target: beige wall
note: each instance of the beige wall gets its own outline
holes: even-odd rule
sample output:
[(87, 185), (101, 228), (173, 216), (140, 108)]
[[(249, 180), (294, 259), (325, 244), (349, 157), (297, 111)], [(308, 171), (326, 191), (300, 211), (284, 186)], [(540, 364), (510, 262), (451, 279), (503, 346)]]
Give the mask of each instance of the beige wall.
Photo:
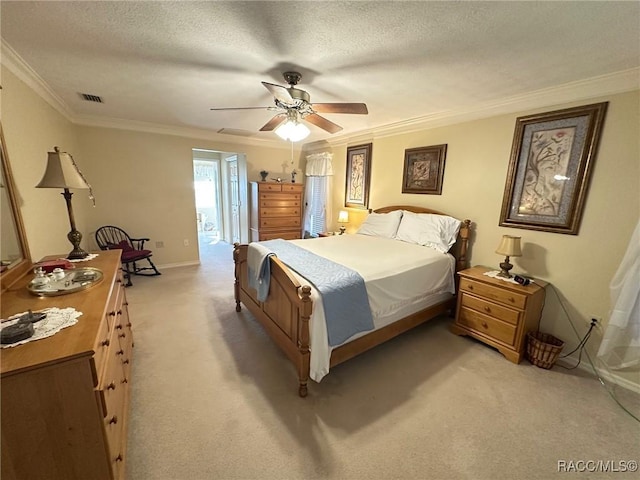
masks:
[[(70, 229), (65, 201), (59, 189), (35, 189), (36, 185), (41, 179), (46, 167), (47, 153), (57, 146), (62, 150), (71, 153), (82, 171), (87, 165), (78, 154), (77, 130), (74, 125), (2, 65), (1, 116), (7, 150), (13, 172), (31, 255), (35, 260), (50, 254), (67, 253), (73, 249), (66, 236)], [(75, 191), (73, 197), (73, 208), (78, 229), (83, 232), (82, 226), (86, 223), (86, 216), (91, 204), (86, 191)], [(86, 248), (86, 241), (81, 244)]]
[[(79, 126), (77, 129), (81, 154), (89, 160), (85, 175), (92, 182), (97, 200), (97, 205), (88, 218), (87, 231), (91, 239), (91, 249), (97, 249), (93, 234), (100, 225), (119, 225), (133, 236), (150, 237), (156, 265), (176, 265), (198, 262), (197, 229), (193, 177), (193, 148), (242, 153), (246, 155), (249, 180), (259, 180), (259, 170), (265, 168), (276, 173), (284, 169), (283, 159), (288, 160), (288, 169), (291, 155), (289, 149), (278, 149), (232, 144), (174, 136), (105, 128)], [(155, 241), (163, 241), (164, 248), (155, 248)], [(184, 246), (184, 239), (189, 240), (189, 246)]]
[[(640, 92), (636, 91), (570, 104), (558, 105), (408, 134), (358, 141), (353, 144), (373, 142), (370, 207), (374, 209), (385, 205), (402, 204), (422, 205), (449, 213), (459, 219), (468, 218), (472, 220), (474, 234), (471, 246), (471, 263), (497, 268), (502, 258), (494, 253), (502, 234), (522, 236), (523, 257), (512, 259), (515, 273), (524, 273), (550, 282), (541, 326), (542, 330), (553, 334), (567, 342), (567, 352), (577, 344), (577, 338), (560, 303), (559, 298), (582, 336), (586, 332), (591, 317), (601, 318), (606, 325), (610, 312), (609, 284), (621, 261), (640, 216), (640, 153), (638, 135), (640, 131)], [(594, 166), (578, 235), (557, 234), (498, 226), (516, 118), (520, 116), (603, 101), (609, 101), (600, 147)], [(401, 194), (404, 149), (437, 144), (448, 144), (442, 195)], [(344, 193), (346, 162), (346, 145), (332, 148), (334, 155), (335, 178), (334, 213), (344, 206)], [(592, 337), (588, 345), (594, 359), (603, 334), (602, 327)], [(364, 214), (351, 208), (349, 217), (357, 219), (349, 225), (348, 231), (355, 231)], [(625, 377), (640, 384), (637, 372)]]
[[(567, 341), (569, 349), (578, 343), (562, 305), (583, 335), (592, 316), (602, 318), (605, 325), (609, 315), (609, 283), (620, 262), (640, 214), (639, 91), (574, 103), (540, 107), (539, 112), (581, 104), (610, 101), (600, 146), (578, 236), (498, 227), (499, 218), (516, 116), (537, 113), (532, 110), (418, 132), (359, 141), (352, 144), (373, 142), (370, 206), (374, 208), (392, 204), (414, 204), (428, 206), (474, 222), (470, 263), (497, 267), (501, 259), (494, 251), (502, 234), (508, 233), (522, 236), (524, 256), (513, 260), (514, 270), (550, 281), (541, 328)], [(173, 136), (94, 127), (75, 126), (3, 67), (2, 72), (2, 120), (33, 258), (71, 250), (65, 236), (69, 229), (63, 199), (56, 190), (34, 189), (44, 170), (47, 152), (56, 145), (72, 153), (96, 191), (97, 206), (94, 210), (83, 191), (73, 195), (79, 229), (85, 234), (84, 248), (94, 248), (92, 233), (99, 224), (120, 223), (134, 234), (164, 241), (166, 248), (154, 251), (159, 264), (189, 263), (197, 260), (196, 229), (192, 179), (192, 147), (247, 154), (249, 180), (258, 180), (261, 169), (285, 176), (290, 173), (290, 152), (285, 143), (283, 150)], [(401, 181), (405, 148), (448, 143), (442, 196), (401, 194)], [(335, 177), (334, 212), (344, 207), (346, 145), (331, 147), (334, 154)], [(589, 351), (595, 353), (602, 337), (602, 328), (591, 338)], [(351, 232), (364, 215), (351, 209)], [(624, 377), (640, 385), (637, 372)], [(294, 168), (301, 169), (300, 153), (296, 151)], [(183, 238), (193, 239), (190, 247), (183, 247)]]

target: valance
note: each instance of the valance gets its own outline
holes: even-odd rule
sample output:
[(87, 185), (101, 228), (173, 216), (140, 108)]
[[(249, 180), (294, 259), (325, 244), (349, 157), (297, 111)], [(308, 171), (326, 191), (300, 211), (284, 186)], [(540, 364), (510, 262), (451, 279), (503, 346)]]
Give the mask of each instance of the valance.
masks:
[(332, 176), (333, 174), (332, 160), (333, 154), (328, 152), (323, 152), (311, 154), (306, 156), (307, 161), (305, 174), (308, 176)]

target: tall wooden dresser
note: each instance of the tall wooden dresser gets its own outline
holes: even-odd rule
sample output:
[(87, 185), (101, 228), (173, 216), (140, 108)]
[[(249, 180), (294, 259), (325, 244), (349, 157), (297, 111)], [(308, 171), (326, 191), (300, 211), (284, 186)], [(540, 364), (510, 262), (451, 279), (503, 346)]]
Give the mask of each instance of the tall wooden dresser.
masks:
[(1, 314), (3, 318), (31, 309), (35, 311), (48, 307), (73, 308), (82, 313), (76, 324), (63, 329), (53, 336), (1, 350), (1, 479), (95, 480), (124, 478), (131, 365), (133, 341), (120, 265), (120, 250), (101, 251), (97, 258), (77, 265), (100, 268), (105, 276), (102, 281), (86, 290), (54, 297), (38, 298), (27, 292), (26, 286), (33, 276), (27, 275), (2, 294)]
[(251, 182), (251, 241), (260, 241), (278, 238), (287, 239), (297, 239), (302, 238), (303, 184), (266, 182)]

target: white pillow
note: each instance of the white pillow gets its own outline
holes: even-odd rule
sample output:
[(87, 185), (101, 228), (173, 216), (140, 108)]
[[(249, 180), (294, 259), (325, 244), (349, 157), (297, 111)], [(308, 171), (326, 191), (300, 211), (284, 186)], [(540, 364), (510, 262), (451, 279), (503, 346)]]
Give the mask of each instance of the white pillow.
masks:
[(454, 218), (445, 215), (429, 214), (418, 214), (407, 211), (403, 211), (402, 219), (395, 238), (399, 240), (420, 245), (431, 247), (442, 253), (447, 253), (456, 241), (461, 222)]
[(403, 212), (400, 210), (396, 210), (391, 212), (382, 214), (373, 212), (369, 214), (357, 232), (359, 234), (384, 237), (387, 238), (394, 238), (401, 220)]

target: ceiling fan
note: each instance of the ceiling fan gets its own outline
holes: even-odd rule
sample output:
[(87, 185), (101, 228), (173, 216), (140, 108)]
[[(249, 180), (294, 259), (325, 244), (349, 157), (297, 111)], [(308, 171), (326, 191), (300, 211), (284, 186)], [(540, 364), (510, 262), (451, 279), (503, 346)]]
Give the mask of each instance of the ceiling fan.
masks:
[(265, 109), (279, 112), (262, 127), (259, 131), (271, 131), (275, 130), (278, 135), (287, 140), (296, 141), (300, 140), (309, 134), (308, 128), (302, 124), (300, 120), (308, 122), (332, 134), (341, 131), (342, 127), (317, 114), (320, 113), (357, 114), (368, 114), (366, 103), (310, 103), (310, 96), (307, 92), (296, 87), (302, 76), (299, 72), (288, 71), (283, 74), (285, 80), (290, 87), (286, 87), (266, 82), (261, 82), (274, 97), (275, 106), (263, 107), (243, 107), (211, 108), (212, 111)]

